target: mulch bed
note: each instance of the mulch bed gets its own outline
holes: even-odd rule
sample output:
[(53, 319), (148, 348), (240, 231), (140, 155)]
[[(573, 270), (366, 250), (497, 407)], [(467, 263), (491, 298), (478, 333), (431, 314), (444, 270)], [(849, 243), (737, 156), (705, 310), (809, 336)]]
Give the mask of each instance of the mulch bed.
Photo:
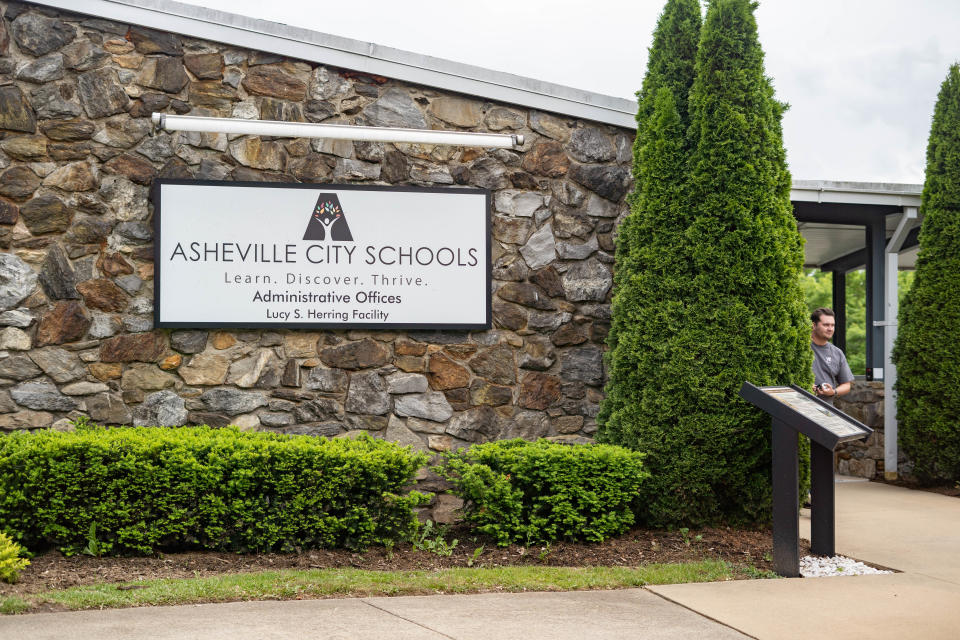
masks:
[[(489, 541), (479, 540), (469, 531), (452, 529), (445, 535), (448, 541), (458, 539), (459, 543), (449, 558), (414, 548), (409, 544), (398, 545), (391, 550), (378, 547), (359, 553), (342, 550), (314, 550), (288, 554), (238, 554), (214, 552), (167, 553), (154, 557), (117, 557), (65, 556), (53, 550), (33, 558), (30, 566), (21, 572), (19, 583), (12, 585), (0, 583), (0, 596), (22, 594), (100, 583), (119, 583), (167, 578), (187, 578), (281, 569), (354, 568), (373, 570), (433, 570), (452, 567), (467, 567), (474, 558), (474, 550), (483, 544), (484, 550), (472, 565), (485, 567), (523, 565), (560, 566), (637, 566), (646, 564), (694, 561), (719, 558), (738, 566), (750, 566), (763, 570), (772, 570), (772, 536), (770, 530), (745, 530), (726, 528), (714, 528), (688, 532), (635, 529), (618, 538), (601, 543), (557, 543), (547, 546), (520, 546), (498, 547)], [(801, 555), (809, 555), (809, 543), (801, 540)], [(749, 577), (745, 571), (740, 577)]]

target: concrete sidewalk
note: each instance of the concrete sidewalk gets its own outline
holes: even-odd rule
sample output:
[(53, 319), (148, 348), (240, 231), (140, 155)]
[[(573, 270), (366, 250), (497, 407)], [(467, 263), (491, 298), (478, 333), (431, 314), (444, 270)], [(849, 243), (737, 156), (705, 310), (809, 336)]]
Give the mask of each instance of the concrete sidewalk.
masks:
[(358, 640), (481, 640), (504, 639), (544, 640), (618, 640), (624, 638), (652, 640), (684, 640), (691, 639), (744, 640), (747, 636), (642, 589), (549, 593), (492, 594), (266, 602), (253, 602), (171, 607), (157, 607), (0, 617), (0, 637), (4, 640), (195, 640)]
[[(316, 639), (510, 639), (541, 640), (642, 638), (646, 639), (809, 638), (931, 639), (960, 638), (960, 499), (868, 482), (837, 483), (837, 553), (900, 570), (894, 575), (744, 581), (663, 586), (615, 591), (438, 596), (237, 603), (0, 617), (0, 639), (48, 639), (119, 640), (127, 638), (229, 640), (305, 638)], [(801, 535), (809, 537), (809, 519), (801, 520)]]
[[(876, 483), (843, 481), (836, 484), (836, 549), (839, 554), (902, 571), (893, 575), (862, 576), (657, 586), (648, 590), (757, 638), (797, 639), (822, 638), (869, 638), (873, 640), (915, 638), (931, 639), (960, 639), (960, 499)], [(809, 538), (810, 516), (801, 519), (801, 536)]]

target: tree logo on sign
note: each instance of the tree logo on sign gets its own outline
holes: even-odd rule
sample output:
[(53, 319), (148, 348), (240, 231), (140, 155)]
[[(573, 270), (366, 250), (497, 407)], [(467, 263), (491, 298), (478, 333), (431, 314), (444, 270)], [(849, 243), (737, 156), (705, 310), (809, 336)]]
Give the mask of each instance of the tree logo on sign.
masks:
[(329, 239), (333, 241), (354, 241), (351, 232), (337, 195), (332, 193), (321, 193), (318, 198), (310, 217), (309, 222), (302, 240), (325, 240), (329, 232)]

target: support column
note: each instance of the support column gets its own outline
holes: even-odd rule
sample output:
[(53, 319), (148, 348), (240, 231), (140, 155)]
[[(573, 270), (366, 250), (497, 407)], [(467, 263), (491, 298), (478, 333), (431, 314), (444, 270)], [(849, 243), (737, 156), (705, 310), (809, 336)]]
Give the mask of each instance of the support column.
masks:
[(885, 255), (886, 260), (885, 315), (884, 365), (885, 369), (884, 384), (884, 475), (887, 480), (895, 480), (898, 475), (898, 424), (896, 418), (896, 393), (894, 389), (896, 381), (896, 369), (892, 362), (892, 351), (897, 336), (898, 306), (898, 273), (899, 251), (918, 216), (917, 207), (905, 207), (900, 222), (886, 246)]
[(866, 356), (867, 380), (883, 380), (884, 376), (884, 329), (882, 322), (884, 311), (884, 274), (885, 268), (884, 257), (886, 241), (884, 218), (870, 222), (866, 228), (866, 331), (867, 335)]
[(897, 331), (898, 303), (898, 274), (899, 252), (887, 252), (886, 257), (886, 285), (885, 326), (884, 359), (885, 365), (884, 392), (884, 477), (888, 480), (896, 480), (898, 473), (898, 433), (896, 417), (896, 400), (894, 386), (896, 379), (896, 371), (892, 361), (892, 353)]
[(835, 313), (835, 333), (833, 339), (834, 345), (846, 352), (846, 272), (839, 270), (834, 270), (832, 274), (832, 307)]

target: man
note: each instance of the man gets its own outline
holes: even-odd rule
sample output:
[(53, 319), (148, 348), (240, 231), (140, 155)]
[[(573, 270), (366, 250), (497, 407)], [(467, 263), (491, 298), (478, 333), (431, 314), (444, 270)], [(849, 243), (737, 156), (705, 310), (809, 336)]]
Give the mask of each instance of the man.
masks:
[(849, 367), (843, 351), (830, 342), (835, 330), (835, 315), (832, 309), (826, 308), (819, 308), (810, 315), (813, 325), (811, 339), (811, 346), (814, 354), (813, 369), (815, 380), (815, 393), (822, 399), (832, 404), (837, 396), (841, 396), (850, 392), (854, 377)]

